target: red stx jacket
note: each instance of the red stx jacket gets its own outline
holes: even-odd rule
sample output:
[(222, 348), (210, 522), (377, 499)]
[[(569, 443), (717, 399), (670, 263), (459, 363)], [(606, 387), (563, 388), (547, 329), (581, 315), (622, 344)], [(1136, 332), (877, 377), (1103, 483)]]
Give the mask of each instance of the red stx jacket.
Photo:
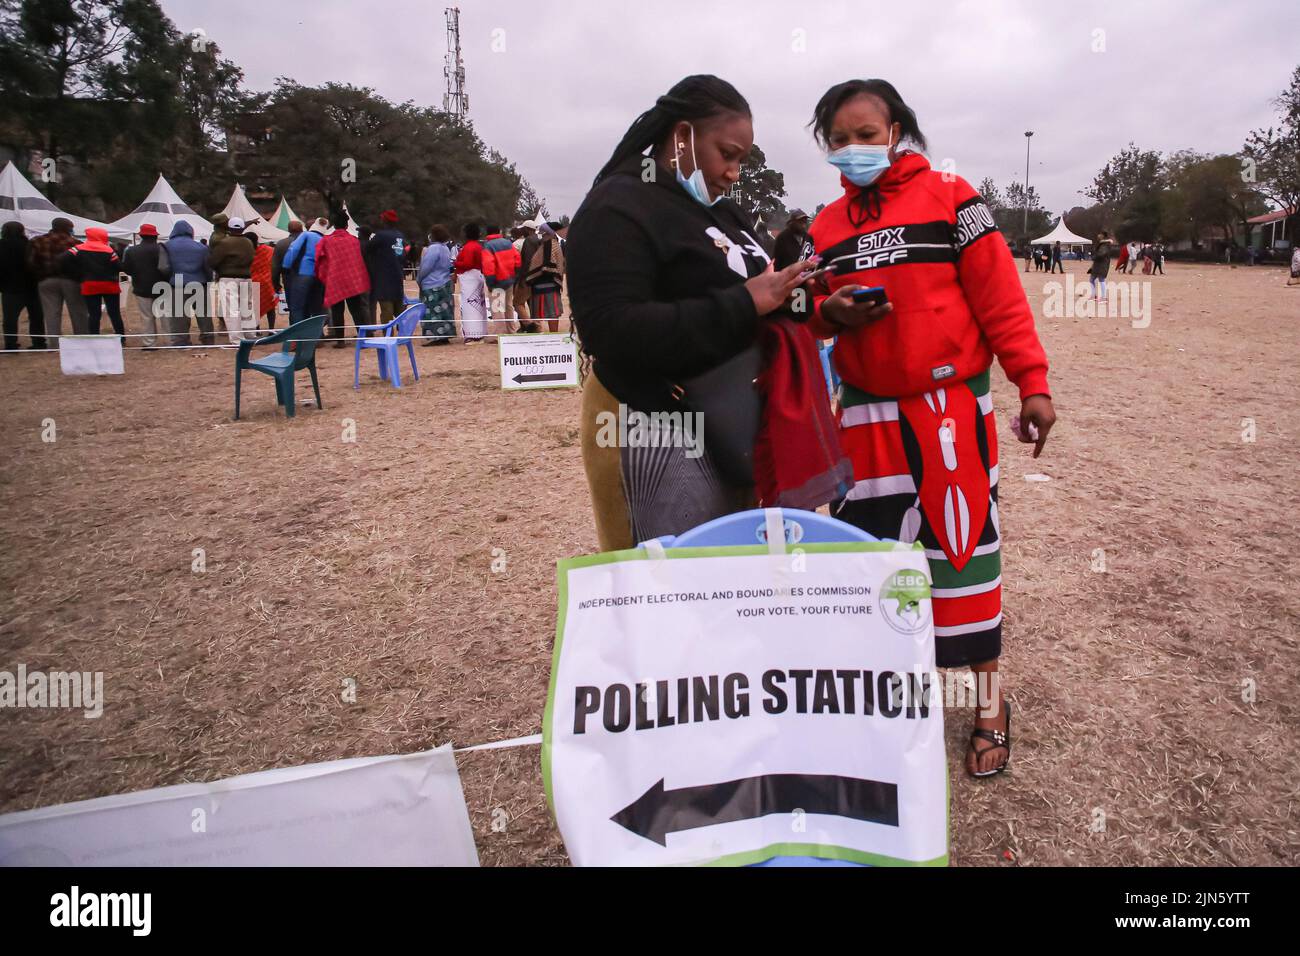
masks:
[[(841, 177), (846, 193), (818, 214), (809, 231), (812, 249), (822, 257), (821, 265), (838, 267), (828, 278), (832, 290), (849, 283), (884, 287), (894, 309), (884, 319), (840, 335), (834, 353), (835, 370), (849, 384), (878, 397), (916, 396), (943, 384), (954, 384), (989, 369), (994, 354), (1023, 399), (1034, 394), (1049, 395), (1046, 358), (1012, 256), (985, 203), (964, 179), (932, 170), (923, 155), (904, 152), (871, 188), (861, 189)], [(820, 318), (822, 296), (815, 296), (816, 312), (809, 325), (816, 334), (828, 337), (835, 331)], [(861, 203), (849, 202), (861, 193)]]

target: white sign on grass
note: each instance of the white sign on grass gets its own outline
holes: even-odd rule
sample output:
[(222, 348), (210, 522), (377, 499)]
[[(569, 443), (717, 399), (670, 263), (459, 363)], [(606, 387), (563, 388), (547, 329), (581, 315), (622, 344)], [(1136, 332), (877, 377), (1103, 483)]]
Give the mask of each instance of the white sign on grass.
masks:
[(61, 371), (66, 375), (95, 375), (124, 374), (123, 350), (120, 337), (116, 335), (65, 335), (59, 337), (59, 347)]
[(502, 388), (510, 390), (567, 387), (577, 387), (578, 359), (576, 340), (567, 332), (499, 335), (499, 350)]
[(813, 856), (884, 865), (941, 865), (947, 862), (947, 785), (941, 696), (936, 685), (928, 568), (923, 550), (883, 542), (787, 545), (788, 555), (771, 555), (766, 546), (669, 549), (658, 559), (638, 549), (560, 561), (559, 625), (544, 726), (543, 767), (546, 791), (570, 856), (577, 865), (746, 864), (778, 856)]
[(408, 755), (359, 758), (259, 772), (205, 784), (189, 784), (119, 795), (0, 816), (0, 866), (478, 866), (478, 858), (451, 745), (437, 749)]

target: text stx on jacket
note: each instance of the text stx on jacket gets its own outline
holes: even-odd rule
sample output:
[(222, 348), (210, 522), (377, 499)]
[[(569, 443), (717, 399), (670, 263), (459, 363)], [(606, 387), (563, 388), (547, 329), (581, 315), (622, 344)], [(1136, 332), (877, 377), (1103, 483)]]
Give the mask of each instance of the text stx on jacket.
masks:
[[(841, 177), (846, 193), (819, 213), (810, 228), (805, 257), (815, 251), (834, 272), (827, 279), (832, 290), (847, 284), (884, 287), (894, 310), (873, 323), (839, 335), (834, 355), (836, 370), (847, 383), (871, 394), (890, 397), (912, 396), (964, 380), (987, 370), (995, 354), (1010, 380), (1017, 385), (1022, 399), (1035, 394), (1048, 395), (1048, 364), (1011, 253), (982, 198), (962, 177), (933, 171), (923, 156), (905, 151), (873, 186), (861, 189)], [(815, 298), (817, 318), (825, 295)], [(825, 333), (830, 328), (819, 321), (814, 330)]]

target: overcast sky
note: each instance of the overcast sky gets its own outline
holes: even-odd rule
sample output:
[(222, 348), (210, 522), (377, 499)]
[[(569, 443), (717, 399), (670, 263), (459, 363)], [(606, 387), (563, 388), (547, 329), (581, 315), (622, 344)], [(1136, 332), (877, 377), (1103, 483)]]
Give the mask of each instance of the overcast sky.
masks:
[[(918, 115), (933, 165), (949, 160), (973, 185), (989, 175), (1001, 186), (1025, 177), (1025, 130), (1033, 130), (1030, 179), (1052, 211), (1087, 203), (1078, 191), (1130, 140), (1147, 149), (1233, 152), (1250, 130), (1273, 122), (1275, 98), (1300, 62), (1300, 0), (1127, 0), (1120, 2), (975, 0), (884, 3), (822, 0), (658, 0), (652, 3), (623, 0), (461, 0), (461, 33), (471, 117), (481, 137), (513, 161), (546, 201), (551, 215), (572, 213), (628, 124), (674, 82), (689, 73), (712, 72), (735, 84), (753, 107), (756, 140), (773, 167), (785, 173), (788, 205), (812, 209), (838, 195), (837, 173), (825, 163), (806, 126), (816, 101), (829, 85), (853, 77), (882, 77), (893, 82)], [(445, 2), (402, 0), (312, 0), (308, 3), (261, 0), (161, 0), (179, 29), (203, 28), (244, 71), (249, 89), (269, 89), (280, 74), (312, 86), (333, 80), (371, 87), (390, 100), (440, 106), (444, 89)]]

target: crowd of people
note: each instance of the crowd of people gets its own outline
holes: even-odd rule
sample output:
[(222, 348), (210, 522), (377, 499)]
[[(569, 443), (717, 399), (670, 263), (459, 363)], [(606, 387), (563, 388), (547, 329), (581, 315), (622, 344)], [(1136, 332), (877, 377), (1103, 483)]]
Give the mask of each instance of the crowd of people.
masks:
[(391, 322), (406, 306), (405, 274), (409, 268), (427, 310), (421, 328), (426, 345), (446, 344), (457, 337), (455, 298), (461, 297), (461, 336), (466, 344), (482, 342), (492, 333), (558, 331), (564, 311), (564, 224), (529, 220), (511, 229), (508, 239), (498, 227), (465, 226), (462, 245), (455, 244), (446, 226), (434, 225), (423, 248), (413, 247), (399, 227), (397, 212), (386, 209), (373, 230), (362, 226), (354, 236), (345, 210), (309, 223), (289, 222), (287, 236), (273, 243), (261, 240), (241, 217), (212, 216), (213, 232), (204, 242), (196, 239), (191, 223), (177, 219), (164, 242), (155, 226), (144, 223), (133, 246), (115, 246), (103, 228), (89, 228), (83, 242), (74, 237), (71, 220), (55, 218), (48, 233), (30, 239), (20, 221), (5, 222), (0, 233), (0, 292), (3, 296), (4, 348), (20, 348), (19, 321), (26, 314), (31, 349), (57, 349), (66, 314), (73, 335), (99, 334), (104, 313), (125, 345), (126, 330), (121, 307), (124, 277), (140, 315), (142, 349), (192, 345), (195, 326), (199, 345), (216, 345), (221, 334), (231, 346), (275, 326), (279, 310), (287, 311), (290, 323), (328, 312), (328, 335), (337, 349), (345, 346), (345, 317), (350, 317), (357, 335), (367, 334), (364, 328)]
[(1145, 242), (1131, 241), (1121, 246), (1116, 263), (1116, 272), (1123, 274), (1135, 274), (1140, 261), (1143, 274), (1163, 274), (1164, 246), (1159, 242)]

